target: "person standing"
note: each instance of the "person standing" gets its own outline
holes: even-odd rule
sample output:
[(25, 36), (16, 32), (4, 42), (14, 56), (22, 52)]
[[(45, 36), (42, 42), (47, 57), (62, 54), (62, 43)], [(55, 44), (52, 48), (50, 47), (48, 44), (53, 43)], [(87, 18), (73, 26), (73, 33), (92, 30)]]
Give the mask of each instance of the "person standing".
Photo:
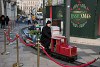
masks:
[(49, 47), (51, 42), (51, 35), (52, 37), (51, 32), (51, 27), (50, 29), (51, 25), (51, 21), (48, 20), (46, 24), (47, 25), (42, 28), (42, 29), (40, 41), (43, 46), (44, 46), (46, 51), (49, 53), (50, 51)]
[(6, 26), (8, 26), (9, 18), (7, 15), (5, 19), (6, 23)]
[(32, 23), (30, 22), (32, 21), (28, 20), (28, 25)]
[(28, 25), (31, 24), (31, 20), (32, 20), (30, 15), (28, 18)]
[(3, 14), (0, 18), (1, 26), (1, 28), (5, 28), (5, 16)]

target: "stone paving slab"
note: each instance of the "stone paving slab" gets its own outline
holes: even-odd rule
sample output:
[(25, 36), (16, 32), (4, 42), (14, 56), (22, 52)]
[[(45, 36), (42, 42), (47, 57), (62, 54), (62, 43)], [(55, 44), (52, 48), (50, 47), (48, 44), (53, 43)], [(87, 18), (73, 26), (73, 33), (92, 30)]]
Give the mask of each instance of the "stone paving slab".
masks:
[[(20, 62), (24, 64), (24, 67), (33, 67), (33, 66), (36, 67), (37, 62), (36, 62), (37, 61), (37, 55), (35, 55), (33, 53), (30, 53), (28, 50), (25, 54), (24, 51), (20, 53), (20, 56), (19, 57), (20, 57)], [(7, 67), (11, 67), (13, 64), (16, 63), (16, 50), (13, 50), (14, 52), (12, 52), (9, 55), (3, 55), (2, 58), (4, 60), (3, 63), (6, 63), (6, 64), (4, 64), (5, 65), (5, 67), (7, 66)], [(55, 66), (59, 67), (59, 66), (57, 66), (57, 64), (55, 64), (53, 61), (52, 64), (49, 65), (48, 61), (51, 61), (45, 58), (40, 57), (40, 60), (43, 60), (40, 62), (40, 67), (50, 67), (50, 65), (54, 67)], [(11, 48), (9, 47), (9, 49), (12, 49), (12, 47)], [(30, 47), (29, 47), (30, 48)], [(49, 65), (49, 66), (48, 65)]]
[(74, 37), (70, 37), (70, 42), (73, 43), (82, 44), (86, 44), (91, 45), (100, 46), (100, 39), (92, 39), (84, 38)]

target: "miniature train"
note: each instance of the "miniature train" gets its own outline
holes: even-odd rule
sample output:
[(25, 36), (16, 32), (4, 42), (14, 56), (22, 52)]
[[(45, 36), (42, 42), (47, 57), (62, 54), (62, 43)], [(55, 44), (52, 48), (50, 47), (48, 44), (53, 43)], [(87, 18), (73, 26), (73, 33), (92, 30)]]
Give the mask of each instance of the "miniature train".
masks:
[[(72, 46), (66, 42), (66, 40), (67, 38), (63, 36), (53, 36), (51, 39), (50, 49), (51, 53), (50, 51), (51, 55), (58, 57), (57, 56), (59, 57), (57, 58), (62, 58), (60, 59), (64, 58), (64, 60), (69, 61), (73, 61), (77, 60), (77, 47), (76, 46)], [(33, 42), (32, 40), (34, 39), (32, 38), (31, 37), (28, 32), (27, 30), (27, 33), (24, 29), (23, 33), (24, 37), (23, 35), (22, 37), (26, 43)], [(33, 36), (34, 36), (34, 35), (33, 34)]]
[(72, 46), (67, 43), (66, 40), (67, 38), (63, 36), (53, 36), (51, 39), (51, 53), (55, 53), (65, 57), (65, 60), (72, 61), (78, 60), (77, 59), (77, 47), (76, 46)]

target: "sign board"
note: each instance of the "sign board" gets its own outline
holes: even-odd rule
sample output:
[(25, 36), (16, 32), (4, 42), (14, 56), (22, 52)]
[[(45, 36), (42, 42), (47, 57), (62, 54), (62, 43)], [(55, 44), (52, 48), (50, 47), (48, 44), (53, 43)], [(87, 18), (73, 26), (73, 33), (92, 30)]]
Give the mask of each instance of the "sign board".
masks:
[(53, 19), (59, 19), (59, 20), (63, 19), (63, 15), (65, 14), (63, 9), (65, 8), (62, 6), (54, 6), (52, 7), (53, 9)]
[(70, 27), (70, 35), (72, 36), (83, 37), (90, 38), (94, 38), (97, 36), (97, 32), (96, 29), (97, 31), (97, 26), (98, 22), (97, 21), (96, 8), (97, 0), (85, 0), (87, 1), (83, 0), (71, 0), (71, 12)]
[(74, 27), (80, 28), (84, 27), (87, 23), (88, 20), (91, 19), (91, 14), (89, 8), (85, 5), (87, 4), (81, 3), (83, 4), (75, 4), (71, 9), (71, 22)]

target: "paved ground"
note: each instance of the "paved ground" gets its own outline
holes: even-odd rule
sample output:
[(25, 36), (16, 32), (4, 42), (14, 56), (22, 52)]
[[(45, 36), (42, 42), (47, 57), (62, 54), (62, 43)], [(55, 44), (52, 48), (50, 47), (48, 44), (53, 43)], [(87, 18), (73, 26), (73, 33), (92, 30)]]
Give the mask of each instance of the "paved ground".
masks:
[(100, 46), (100, 38), (94, 39), (82, 38), (78, 38), (80, 37), (76, 38), (78, 37), (70, 37), (70, 42), (80, 44), (85, 44), (97, 46)]
[[(73, 63), (69, 63), (62, 61), (58, 59), (55, 59), (59, 62), (64, 64), (73, 65), (71, 66), (76, 65), (78, 65), (82, 63), (85, 63), (94, 59), (95, 57), (96, 59), (99, 55), (98, 56), (98, 52), (100, 52), (100, 46), (99, 44), (93, 45), (95, 44), (91, 44), (91, 40), (92, 42), (94, 41), (90, 39), (90, 40), (75, 38), (76, 37), (72, 37), (71, 40), (72, 45), (76, 45), (78, 48), (78, 59), (77, 61)], [(19, 52), (20, 56), (20, 63), (22, 63), (25, 65), (22, 67), (37, 67), (37, 51), (34, 49), (30, 47), (24, 46), (23, 44), (19, 42), (19, 48), (20, 54)], [(7, 51), (8, 51), (11, 53), (7, 55), (2, 55), (0, 54), (0, 67), (14, 67), (12, 66), (15, 62), (16, 64), (16, 41), (14, 42), (9, 45), (7, 45)], [(40, 60), (40, 67), (62, 67), (56, 64), (46, 57), (46, 55), (41, 55)], [(4, 30), (0, 29), (0, 53), (2, 53), (3, 51), (3, 42), (4, 44), (3, 40), (4, 41), (3, 31)], [(24, 27), (26, 27), (26, 25), (23, 25), (22, 23), (22, 25), (15, 27), (14, 30), (13, 29), (11, 36), (12, 34), (12, 38), (14, 38), (15, 33), (19, 33), (19, 30)], [(97, 61), (91, 65), (87, 67), (100, 67), (100, 60)], [(95, 39), (93, 39), (96, 40), (97, 42), (98, 38), (97, 40)], [(88, 43), (85, 42), (89, 41), (88, 42)]]

